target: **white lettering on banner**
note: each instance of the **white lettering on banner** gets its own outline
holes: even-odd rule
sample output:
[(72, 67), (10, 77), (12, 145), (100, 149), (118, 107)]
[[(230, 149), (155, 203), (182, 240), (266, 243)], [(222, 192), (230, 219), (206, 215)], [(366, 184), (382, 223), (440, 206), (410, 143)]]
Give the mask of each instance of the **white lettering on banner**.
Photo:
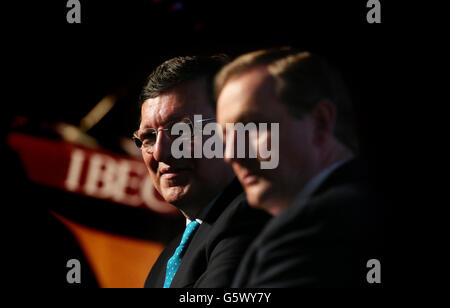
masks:
[(132, 206), (138, 206), (143, 205), (157, 212), (171, 212), (172, 208), (167, 204), (155, 198), (153, 185), (144, 165), (136, 161), (123, 159), (116, 159), (108, 155), (96, 153), (90, 154), (80, 149), (76, 149), (71, 152), (71, 157), (67, 175), (64, 184), (67, 190), (80, 193), (97, 198), (106, 199)]
[(112, 198), (114, 197), (116, 182), (116, 172), (117, 168), (116, 164), (114, 160), (104, 155), (93, 154), (90, 159), (86, 182), (84, 189), (87, 195), (102, 198)]
[(74, 191), (78, 188), (82, 169), (85, 156), (83, 152), (79, 150), (74, 150), (71, 154), (71, 161), (69, 166), (68, 175), (65, 182), (65, 186), (68, 190), (73, 191)]

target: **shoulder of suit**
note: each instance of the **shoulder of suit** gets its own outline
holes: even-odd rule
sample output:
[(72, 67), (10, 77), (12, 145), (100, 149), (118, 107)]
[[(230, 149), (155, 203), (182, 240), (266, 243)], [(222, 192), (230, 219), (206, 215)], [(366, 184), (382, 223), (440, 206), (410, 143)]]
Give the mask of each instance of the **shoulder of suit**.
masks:
[(183, 231), (176, 236), (168, 243), (160, 254), (155, 264), (162, 262), (165, 264), (167, 261), (167, 260), (171, 258), (174, 252), (178, 246), (181, 240), (183, 233)]
[(296, 238), (296, 234), (306, 234), (303, 232), (317, 233), (322, 232), (333, 237), (352, 238), (363, 236), (368, 232), (372, 232), (376, 225), (380, 222), (379, 216), (378, 205), (373, 193), (366, 185), (350, 184), (345, 184), (332, 187), (320, 194), (305, 200), (298, 200), (278, 216), (273, 219), (264, 231), (263, 237), (264, 241), (279, 240), (281, 236)]
[(241, 193), (228, 205), (214, 223), (211, 231), (210, 238), (218, 237), (237, 236), (241, 236), (243, 237), (258, 233), (272, 216), (263, 211), (252, 208), (247, 204), (245, 193)]
[[(324, 212), (329, 214), (341, 212), (350, 212), (359, 211), (370, 208), (376, 200), (376, 196), (375, 193), (367, 183), (347, 183), (335, 186), (330, 188), (319, 195), (311, 197), (306, 203), (306, 209), (311, 212)], [(293, 204), (294, 207), (298, 205)]]
[(249, 225), (253, 223), (257, 223), (268, 220), (271, 216), (265, 212), (261, 210), (250, 207), (247, 202), (245, 193), (242, 193), (236, 197), (225, 210), (219, 219), (224, 220), (232, 220), (236, 222), (240, 222), (246, 225)]

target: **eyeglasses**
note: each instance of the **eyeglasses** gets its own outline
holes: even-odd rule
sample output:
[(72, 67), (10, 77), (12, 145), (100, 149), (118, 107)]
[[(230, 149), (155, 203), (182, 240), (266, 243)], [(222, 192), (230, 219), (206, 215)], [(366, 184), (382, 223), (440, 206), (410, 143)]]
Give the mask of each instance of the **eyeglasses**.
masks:
[[(167, 126), (169, 127), (156, 129), (154, 128), (146, 128), (141, 131), (137, 130), (133, 135), (133, 139), (136, 145), (140, 149), (144, 149), (148, 151), (152, 152), (154, 146), (157, 141), (158, 133), (160, 131), (168, 131), (169, 133), (167, 134), (172, 141), (179, 137), (184, 137), (192, 139), (195, 135), (195, 131), (197, 128), (193, 123), (200, 123), (213, 120), (217, 118), (210, 118), (199, 120), (193, 122), (190, 118), (186, 117), (179, 121), (175, 121)], [(178, 134), (172, 134), (172, 130), (175, 126), (175, 130), (182, 131)]]

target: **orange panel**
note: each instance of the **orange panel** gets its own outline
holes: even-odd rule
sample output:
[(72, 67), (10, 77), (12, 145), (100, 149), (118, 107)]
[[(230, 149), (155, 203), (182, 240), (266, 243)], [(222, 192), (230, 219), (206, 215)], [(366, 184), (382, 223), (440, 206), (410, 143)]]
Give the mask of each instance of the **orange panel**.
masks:
[(64, 224), (69, 228), (76, 238), (88, 261), (96, 277), (100, 287), (109, 288), (142, 288), (150, 269), (157, 259), (164, 247), (160, 243), (137, 239), (113, 234), (93, 229), (73, 222), (68, 219), (57, 214), (53, 213)]

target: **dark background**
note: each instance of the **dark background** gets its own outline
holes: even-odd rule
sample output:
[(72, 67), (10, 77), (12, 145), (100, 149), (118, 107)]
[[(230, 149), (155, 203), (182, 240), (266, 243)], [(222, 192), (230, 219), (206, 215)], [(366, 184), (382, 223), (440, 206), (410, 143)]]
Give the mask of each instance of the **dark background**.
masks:
[[(7, 80), (2, 103), (7, 118), (1, 124), (8, 133), (12, 118), (18, 115), (27, 117), (37, 122), (52, 122), (61, 121), (79, 125), (80, 120), (107, 94), (120, 93), (121, 97), (113, 109), (89, 133), (105, 148), (120, 154), (119, 137), (129, 137), (137, 127), (139, 112), (137, 98), (145, 78), (153, 68), (171, 57), (183, 55), (226, 53), (233, 57), (252, 50), (287, 45), (315, 52), (326, 57), (342, 70), (351, 90), (357, 117), (357, 124), (362, 156), (368, 160), (371, 172), (380, 190), (389, 195), (396, 179), (394, 148), (399, 138), (396, 128), (396, 111), (402, 108), (401, 103), (392, 99), (391, 94), (397, 78), (393, 73), (398, 56), (394, 50), (399, 39), (394, 10), (387, 1), (382, 1), (382, 24), (368, 24), (366, 20), (366, 1), (222, 1), (177, 1), (163, 0), (129, 1), (81, 0), (81, 24), (68, 24), (66, 20), (66, 0), (5, 3), (2, 17), (4, 40), (4, 76)], [(23, 190), (19, 178), (15, 188), (10, 192), (13, 197)], [(17, 174), (17, 170), (8, 170), (12, 174)]]
[(119, 91), (123, 96), (114, 108), (90, 133), (104, 146), (118, 151), (116, 136), (129, 136), (136, 127), (138, 118), (137, 96), (145, 78), (152, 69), (165, 60), (177, 55), (207, 54), (225, 52), (233, 57), (245, 52), (262, 48), (289, 45), (321, 54), (337, 64), (344, 73), (353, 94), (363, 155), (376, 164), (379, 138), (388, 122), (389, 112), (385, 112), (390, 105), (387, 90), (392, 55), (388, 55), (391, 44), (396, 41), (391, 23), (391, 9), (388, 3), (382, 2), (382, 24), (367, 24), (366, 19), (366, 1), (288, 1), (172, 1), (168, 0), (124, 1), (81, 1), (81, 24), (67, 24), (66, 19), (66, 0), (49, 3), (45, 1), (23, 2), (5, 11), (9, 26), (4, 29), (9, 43), (5, 46), (10, 52), (5, 62), (10, 69), (8, 81), (12, 81), (12, 87), (7, 88), (12, 100), (7, 105), (12, 108), (10, 114), (27, 116), (44, 121), (63, 121), (78, 125), (80, 120), (105, 95)]

